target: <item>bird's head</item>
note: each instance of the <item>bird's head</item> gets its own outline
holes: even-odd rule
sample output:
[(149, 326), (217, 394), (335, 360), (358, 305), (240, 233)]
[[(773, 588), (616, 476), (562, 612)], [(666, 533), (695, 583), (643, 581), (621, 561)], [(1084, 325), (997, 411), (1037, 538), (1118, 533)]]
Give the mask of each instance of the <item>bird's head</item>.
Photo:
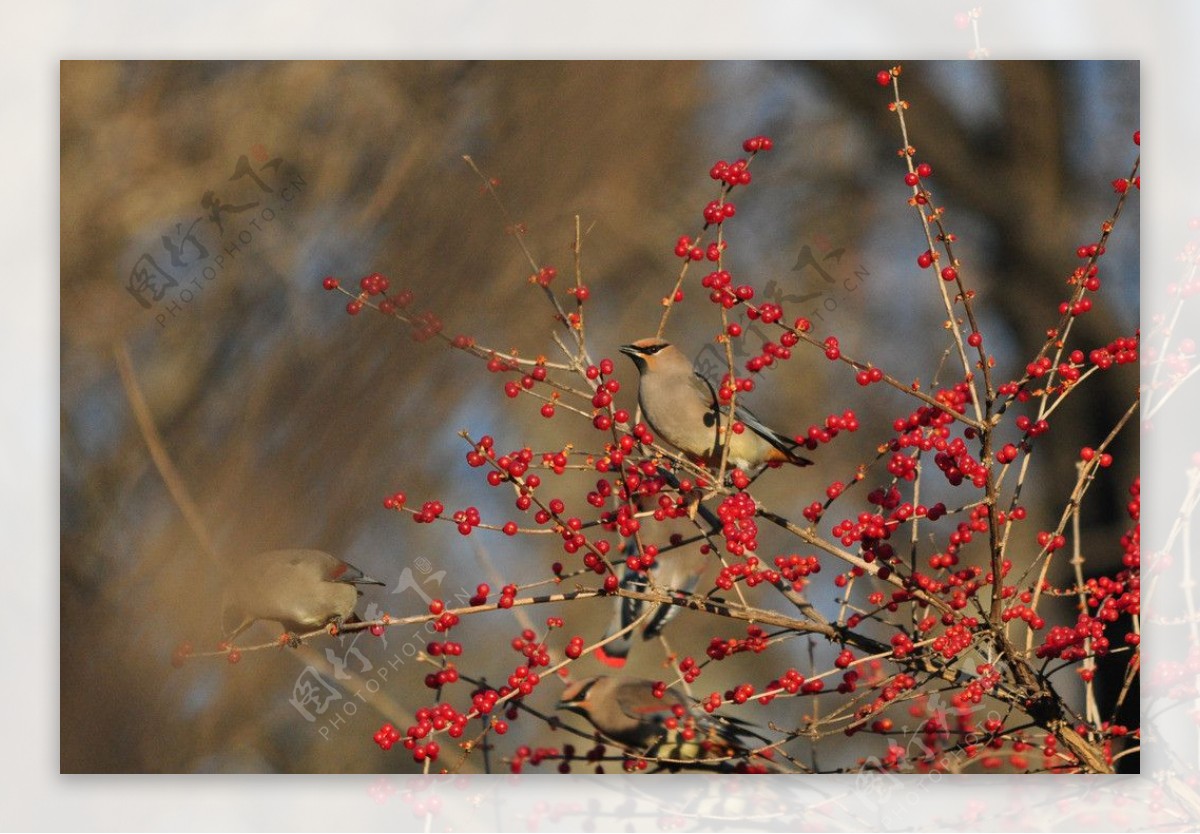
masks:
[(666, 359), (670, 359), (679, 352), (668, 342), (658, 337), (649, 337), (621, 346), (618, 350), (631, 358), (641, 373), (652, 371)]
[(590, 698), (593, 687), (603, 679), (600, 677), (591, 677), (570, 683), (563, 692), (556, 708), (572, 711), (586, 716), (591, 704)]

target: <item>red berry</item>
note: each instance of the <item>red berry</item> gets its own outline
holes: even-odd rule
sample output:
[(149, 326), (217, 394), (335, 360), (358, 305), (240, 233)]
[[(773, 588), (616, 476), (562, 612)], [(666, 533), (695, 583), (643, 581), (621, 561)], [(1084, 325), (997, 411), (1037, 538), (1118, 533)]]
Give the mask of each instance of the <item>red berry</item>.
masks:
[(952, 282), (956, 280), (958, 276), (958, 274), (955, 268), (951, 266), (947, 266), (941, 270), (941, 275), (942, 279), (948, 282)]
[(932, 173), (932, 167), (927, 163), (922, 163), (917, 166), (916, 171), (921, 178), (928, 178)]
[(886, 70), (880, 70), (876, 75), (876, 82), (881, 86), (887, 86), (891, 80), (891, 73)]
[(923, 269), (932, 265), (933, 261), (932, 253), (927, 250), (918, 256), (917, 261), (918, 266)]
[(330, 276), (323, 279), (323, 286), (325, 290), (330, 291), (337, 289), (339, 287), (340, 283), (337, 278)]

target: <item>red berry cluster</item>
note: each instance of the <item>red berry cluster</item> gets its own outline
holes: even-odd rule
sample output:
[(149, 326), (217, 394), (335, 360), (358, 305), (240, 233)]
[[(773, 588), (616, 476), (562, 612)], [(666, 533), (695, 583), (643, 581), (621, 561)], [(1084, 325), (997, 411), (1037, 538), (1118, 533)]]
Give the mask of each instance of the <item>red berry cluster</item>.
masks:
[(752, 299), (755, 294), (754, 289), (749, 285), (732, 286), (732, 274), (726, 270), (718, 270), (708, 274), (701, 279), (701, 286), (710, 291), (709, 296), (710, 302), (726, 309), (731, 309), (741, 303)]
[(510, 763), (510, 769), (513, 774), (519, 774), (523, 772), (525, 763), (536, 766), (547, 760), (554, 760), (564, 754), (557, 748), (549, 747), (532, 748), (527, 745), (521, 745), (517, 749)]
[(472, 506), (459, 511), (455, 512), (452, 517), (457, 526), (459, 533), (463, 535), (469, 535), (474, 528), (478, 527), (481, 523), (480, 513), (476, 507)]
[(803, 591), (807, 583), (806, 579), (809, 575), (820, 572), (821, 568), (818, 558), (814, 555), (803, 557), (796, 554), (785, 556), (777, 556), (773, 562), (784, 579), (791, 583), (792, 589), (798, 592)]
[(935, 463), (951, 485), (958, 486), (963, 483), (964, 479), (968, 480), (977, 488), (985, 488), (987, 480), (987, 469), (971, 455), (963, 438), (955, 438), (946, 445), (944, 450), (937, 453), (934, 458)]
[(428, 673), (424, 678), (424, 683), (426, 687), (430, 689), (439, 690), (448, 684), (454, 683), (459, 680), (459, 675), (456, 667), (452, 665), (448, 665), (443, 668), (435, 672)]
[(898, 632), (891, 637), (890, 642), (893, 648), (892, 655), (898, 659), (904, 659), (914, 651), (915, 646), (911, 638), (905, 632)]
[(814, 424), (809, 426), (803, 438), (804, 446), (810, 450), (815, 449), (820, 445), (831, 442), (841, 431), (854, 432), (858, 430), (860, 424), (855, 413), (852, 409), (848, 409), (840, 415), (832, 414), (826, 417), (823, 424)]
[(414, 513), (413, 516), (414, 521), (418, 523), (431, 523), (438, 519), (444, 511), (444, 505), (439, 501), (431, 500), (423, 503), (421, 510)]
[(1109, 641), (1104, 634), (1104, 621), (1085, 613), (1080, 613), (1074, 627), (1064, 626), (1054, 626), (1047, 634), (1044, 642), (1036, 650), (1036, 657), (1041, 658), (1057, 658), (1067, 661), (1081, 660), (1089, 654), (1084, 644), (1091, 640), (1091, 653), (1100, 656), (1107, 654), (1109, 649)]
[(858, 515), (856, 520), (845, 519), (833, 527), (832, 534), (841, 540), (842, 544), (848, 547), (857, 542), (861, 543), (866, 561), (871, 562), (878, 555), (885, 560), (893, 555), (890, 546), (879, 548), (880, 542), (890, 538), (891, 534), (899, 525), (898, 521), (885, 519), (882, 515), (863, 512)]
[(731, 590), (737, 582), (743, 582), (749, 587), (755, 587), (762, 583), (773, 585), (778, 583), (781, 579), (781, 575), (778, 571), (764, 567), (756, 556), (748, 556), (744, 561), (731, 564), (723, 565), (714, 582), (717, 587), (723, 590)]
[(1089, 355), (1089, 361), (1104, 371), (1115, 365), (1127, 364), (1138, 361), (1138, 336), (1134, 336), (1118, 338), (1104, 347), (1093, 350)]
[[(461, 643), (454, 641), (432, 641), (427, 643), (426, 650), (429, 655), (433, 657), (443, 656), (461, 656), (463, 651), (463, 647)], [(441, 684), (454, 681), (447, 678), (441, 681)], [(458, 679), (456, 674), (454, 679)]]
[(698, 678), (702, 671), (702, 667), (695, 662), (694, 658), (687, 656), (680, 661), (678, 668), (684, 682), (689, 684), (694, 682)]
[(706, 225), (718, 225), (723, 223), (727, 219), (733, 217), (736, 213), (736, 208), (732, 203), (728, 203), (721, 200), (713, 200), (708, 203), (703, 211), (703, 215)]
[(724, 499), (718, 508), (717, 513), (722, 523), (722, 532), (727, 550), (733, 555), (740, 556), (757, 549), (758, 526), (755, 520), (757, 506), (753, 498), (747, 493), (739, 492)]
[(726, 187), (744, 186), (749, 184), (753, 178), (747, 168), (748, 161), (744, 159), (738, 159), (732, 163), (722, 160), (715, 163), (710, 170), (709, 174), (710, 178), (725, 183)]
[(548, 287), (552, 281), (556, 278), (557, 274), (556, 268), (552, 266), (547, 266), (539, 269), (537, 273), (530, 276), (529, 282), (544, 287)]
[[(520, 635), (512, 639), (511, 646), (513, 650), (520, 653), (527, 659), (529, 667), (536, 668), (550, 665), (550, 658), (547, 646), (544, 641), (539, 641), (534, 631), (530, 629), (524, 629)], [(509, 685), (515, 687), (516, 683), (510, 678)]]
[(746, 639), (713, 637), (706, 651), (707, 656), (716, 661), (720, 661), (734, 654), (745, 652), (760, 653), (768, 647), (768, 636), (760, 626), (752, 625), (747, 627), (747, 635)]
[(1031, 600), (1031, 595), (1027, 591), (1021, 595), (1021, 601), (1004, 610), (1001, 617), (1002, 621), (1006, 623), (1016, 619), (1022, 619), (1032, 630), (1041, 630), (1045, 625), (1045, 620), (1032, 608), (1027, 605)]
[[(791, 695), (799, 693), (806, 683), (806, 678), (793, 668), (788, 668), (780, 678), (771, 680), (764, 689), (768, 691), (775, 690), (782, 690)], [(773, 696), (763, 695), (758, 700), (763, 703), (768, 703)], [(705, 708), (709, 709), (706, 703)]]
[(737, 704), (744, 704), (753, 697), (755, 690), (752, 684), (747, 683), (743, 683), (725, 693), (725, 701)]
[(932, 649), (942, 655), (946, 660), (950, 660), (969, 648), (973, 641), (973, 633), (963, 621), (950, 626), (944, 634), (934, 639)]

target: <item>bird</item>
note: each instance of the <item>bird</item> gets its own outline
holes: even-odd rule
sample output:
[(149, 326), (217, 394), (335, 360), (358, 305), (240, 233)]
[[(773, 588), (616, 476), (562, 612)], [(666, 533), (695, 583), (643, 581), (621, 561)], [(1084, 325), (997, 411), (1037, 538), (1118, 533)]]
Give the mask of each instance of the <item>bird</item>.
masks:
[[(719, 404), (713, 385), (694, 370), (692, 364), (678, 348), (661, 338), (649, 337), (622, 346), (618, 349), (633, 361), (639, 373), (638, 401), (645, 419), (657, 435), (688, 456), (701, 460), (710, 468), (720, 467), (725, 442), (723, 435), (727, 430), (729, 405)], [(729, 466), (741, 469), (751, 480), (769, 466), (787, 463), (798, 466), (809, 466), (813, 462), (797, 452), (804, 444), (766, 426), (748, 409), (738, 404), (733, 418), (742, 423), (746, 431), (730, 433), (728, 459)]]
[[(632, 677), (596, 676), (570, 683), (562, 694), (557, 708), (581, 715), (606, 739), (619, 745), (632, 755), (650, 760), (658, 759), (661, 767), (673, 769), (688, 765), (732, 768), (731, 759), (751, 757), (750, 737), (769, 742), (754, 732), (746, 722), (697, 709), (681, 691), (647, 679)], [(765, 769), (765, 759), (755, 754), (756, 767)]]
[(339, 626), (355, 620), (354, 608), (361, 591), (357, 586), (386, 584), (366, 575), (356, 567), (326, 552), (313, 549), (283, 549), (260, 553), (242, 561), (231, 570), (227, 589), (223, 623), (229, 642), (258, 620), (276, 621), (284, 627), (293, 643), (295, 633), (317, 629), (332, 623)]
[[(652, 586), (671, 594), (686, 597), (692, 593), (710, 558), (697, 547), (657, 557), (654, 566), (645, 572), (624, 568), (619, 587), (643, 592)], [(621, 596), (616, 600), (613, 615), (604, 636), (611, 637), (629, 626), (641, 616), (647, 605), (655, 605), (633, 597)], [(635, 628), (596, 648), (593, 655), (603, 663), (614, 668), (623, 668), (633, 647)], [(680, 606), (672, 604), (657, 604), (654, 613), (650, 615), (641, 631), (644, 640), (649, 640), (659, 635), (680, 610)], [(636, 539), (629, 537), (621, 552), (627, 557), (637, 552)]]

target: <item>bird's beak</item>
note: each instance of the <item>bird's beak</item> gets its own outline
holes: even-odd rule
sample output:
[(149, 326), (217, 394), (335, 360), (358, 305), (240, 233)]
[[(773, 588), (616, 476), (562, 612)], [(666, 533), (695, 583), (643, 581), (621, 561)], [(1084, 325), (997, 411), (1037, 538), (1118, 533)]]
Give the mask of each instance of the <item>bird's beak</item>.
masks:
[(642, 355), (637, 346), (630, 344), (619, 346), (619, 352), (620, 352), (632, 358), (640, 358)]
[(384, 586), (386, 583), (371, 577), (365, 574), (360, 570), (352, 566), (347, 565), (346, 569), (337, 577), (336, 581), (354, 585), (377, 585)]

